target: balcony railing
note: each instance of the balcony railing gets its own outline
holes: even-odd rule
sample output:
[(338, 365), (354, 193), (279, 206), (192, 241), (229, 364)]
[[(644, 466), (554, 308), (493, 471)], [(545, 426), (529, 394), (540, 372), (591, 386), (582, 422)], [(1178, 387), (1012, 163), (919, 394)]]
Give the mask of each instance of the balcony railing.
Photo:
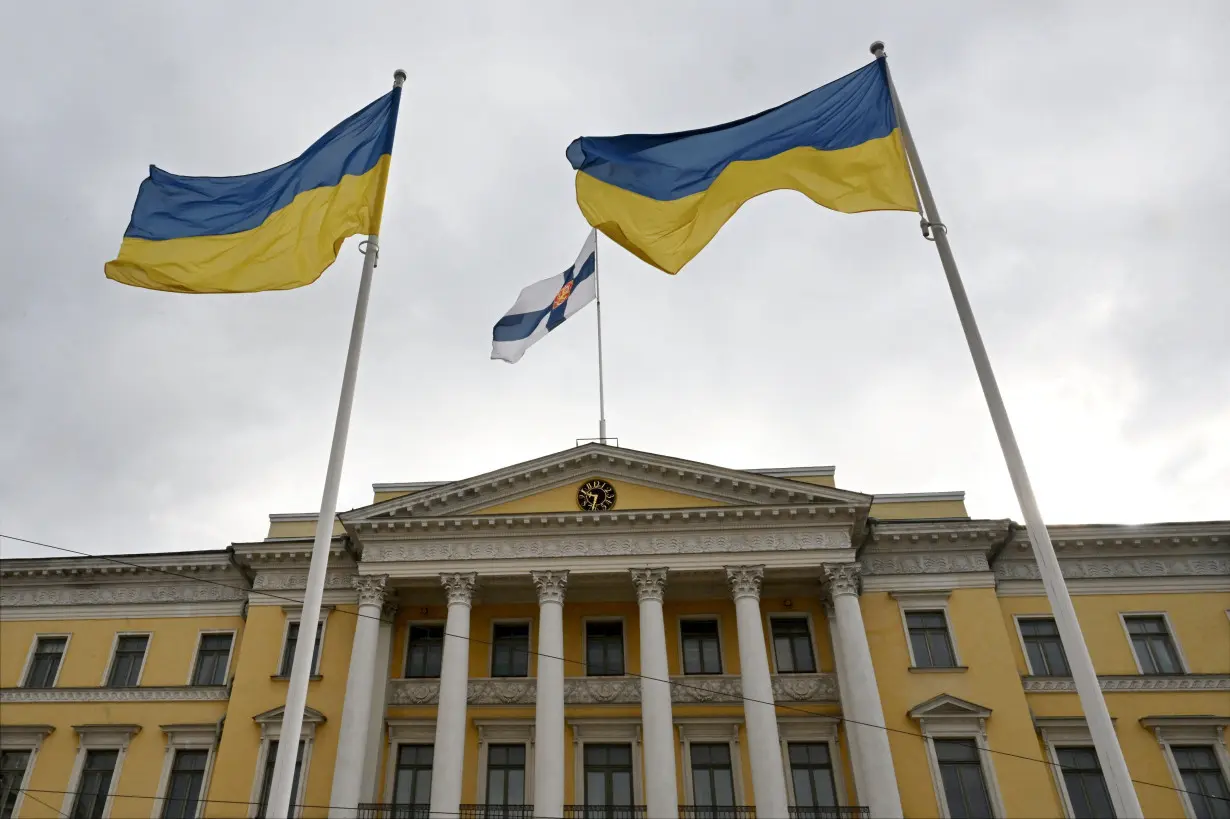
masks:
[(359, 803), (357, 811), (357, 819), (429, 819), (429, 805), (423, 804), (406, 805), (402, 804), (376, 803)]
[(754, 806), (713, 806), (679, 805), (678, 810), (679, 819), (755, 819), (756, 815)]
[(868, 806), (835, 806), (815, 807), (789, 806), (789, 819), (869, 819), (870, 815)]
[(563, 809), (563, 819), (647, 819), (646, 809), (645, 805), (621, 806), (572, 805), (565, 805)]
[(459, 808), (459, 819), (533, 819), (533, 805), (466, 804), (461, 804)]

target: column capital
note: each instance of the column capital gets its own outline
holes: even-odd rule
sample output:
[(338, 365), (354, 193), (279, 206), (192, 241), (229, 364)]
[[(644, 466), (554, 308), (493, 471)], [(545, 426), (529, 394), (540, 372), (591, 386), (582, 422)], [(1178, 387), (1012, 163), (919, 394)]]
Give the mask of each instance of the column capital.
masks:
[(476, 584), (476, 573), (471, 572), (467, 573), (445, 573), (440, 575), (441, 582), (446, 591), (448, 606), (459, 605), (470, 606)]
[(554, 603), (563, 604), (569, 575), (568, 570), (556, 571), (541, 570), (543, 571), (531, 571), (531, 577), (537, 590), (539, 604)]
[(664, 568), (630, 569), (632, 581), (636, 588), (638, 602), (652, 601), (663, 602), (668, 569)]
[(359, 606), (368, 605), (382, 606), (386, 596), (386, 584), (390, 575), (384, 574), (375, 574), (371, 575), (360, 575), (352, 578), (351, 583), (358, 593)]
[(396, 619), (397, 614), (399, 610), (399, 603), (395, 600), (386, 599), (382, 607), (381, 614), (381, 619), (389, 623), (393, 623)]
[(725, 567), (727, 579), (732, 595), (735, 600), (745, 597), (750, 597), (759, 601), (761, 593), (764, 565), (749, 565), (747, 566), (729, 566)]
[(859, 596), (859, 580), (861, 573), (861, 566), (857, 563), (827, 563), (822, 566), (825, 577), (825, 587), (831, 600), (843, 595)]

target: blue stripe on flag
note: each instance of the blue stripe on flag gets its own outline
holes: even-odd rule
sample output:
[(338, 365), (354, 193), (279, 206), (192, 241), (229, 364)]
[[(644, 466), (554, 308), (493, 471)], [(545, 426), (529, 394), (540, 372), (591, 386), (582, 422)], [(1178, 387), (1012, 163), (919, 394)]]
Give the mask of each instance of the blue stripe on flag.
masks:
[[(572, 281), (572, 288), (566, 298), (557, 306), (550, 310), (551, 315), (547, 323), (547, 330), (551, 331), (564, 322), (567, 317), (566, 312), (569, 301), (576, 288), (594, 272), (595, 264), (595, 257), (592, 253), (582, 264), (580, 271)], [(571, 268), (565, 275), (567, 280), (571, 278), (572, 272)]]
[(506, 315), (497, 322), (493, 330), (493, 342), (504, 342), (521, 340), (526, 338), (533, 333), (543, 318), (551, 311), (550, 307), (544, 309), (528, 313)]

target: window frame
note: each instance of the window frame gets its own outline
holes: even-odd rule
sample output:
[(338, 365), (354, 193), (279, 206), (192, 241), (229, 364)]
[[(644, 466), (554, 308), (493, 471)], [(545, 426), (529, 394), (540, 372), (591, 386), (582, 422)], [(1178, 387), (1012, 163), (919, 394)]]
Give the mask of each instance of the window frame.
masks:
[[(406, 719), (391, 719), (386, 719), (387, 733), (387, 743), (385, 747), (385, 760), (384, 781), (381, 802), (392, 804), (395, 795), (394, 790), (396, 778), (399, 749), (402, 745), (435, 745), (436, 720)], [(433, 776), (432, 788), (437, 785)]]
[[(249, 801), (248, 819), (255, 819), (259, 808), (265, 768), (267, 764), (271, 741), (281, 741), (282, 713), (284, 707), (277, 707), (254, 718), (261, 728), (260, 742)], [(324, 716), (307, 707), (301, 727), (300, 739), (304, 744), (303, 758), (300, 767), (299, 785), (296, 793), (291, 794), (291, 804), (302, 806), (305, 800), (317, 725), (324, 721)], [(297, 819), (298, 813), (289, 818)]]
[[(413, 627), (434, 626), (440, 626), (444, 631), (444, 639), (447, 640), (447, 624), (445, 619), (426, 619), (422, 620), (410, 620), (405, 625), (405, 634), (401, 667), (401, 679), (426, 680), (437, 680), (441, 677), (410, 677), (406, 675), (410, 659), (411, 641), (411, 631)], [(443, 646), (442, 648), (441, 664), (443, 664)]]
[(190, 686), (195, 686), (196, 671), (202, 643), (205, 636), (231, 634), (231, 645), (228, 653), (227, 662), (223, 672), (223, 682), (218, 685), (227, 685), (229, 681), (229, 675), (236, 651), (237, 629), (203, 629), (199, 630), (186, 684)]
[(50, 725), (32, 725), (10, 724), (0, 726), (0, 752), (18, 752), (25, 751), (29, 754), (24, 773), (18, 784), (18, 789), (12, 816), (20, 817), (25, 794), (44, 740), (55, 728)]
[[(19, 688), (29, 688), (33, 690), (44, 690), (57, 687), (59, 677), (63, 670), (72, 638), (72, 633), (55, 632), (47, 633), (40, 632), (33, 635), (22, 670), (17, 682)], [(36, 654), (39, 640), (43, 638), (61, 638), (65, 638), (65, 645), (55, 674), (49, 685), (44, 688), (31, 688), (26, 683)]]
[[(683, 614), (676, 617), (676, 632), (678, 640), (678, 667), (681, 675), (699, 677), (711, 677), (725, 675), (728, 669), (727, 656), (722, 618), (719, 613), (707, 614)], [(691, 621), (706, 621), (709, 620), (716, 621), (719, 658), (719, 671), (715, 673), (707, 672), (688, 674), (686, 667), (683, 628), (683, 623)]]
[(1067, 664), (1069, 673), (1064, 675), (1041, 674), (1034, 668), (1030, 659), (1027, 643), (1021, 627), (1022, 621), (1037, 620), (1048, 620), (1055, 624), (1058, 632), (1057, 623), (1054, 616), (1040, 613), (1032, 614), (1014, 614), (1013, 619), (1027, 674), (1033, 676), (1053, 677), (1066, 679), (1071, 677), (1071, 665), (1066, 655), (1066, 650), (1063, 646), (1061, 637), (1057, 638), (1060, 642), (1060, 647), (1063, 652), (1065, 664)]
[(140, 725), (102, 725), (84, 725), (74, 726), (78, 736), (78, 747), (60, 811), (61, 816), (71, 817), (74, 807), (87, 753), (92, 750), (118, 752), (102, 814), (103, 819), (108, 819), (112, 808), (118, 783), (132, 738), (142, 729)]
[[(302, 613), (287, 613), (284, 619), (284, 627), (274, 673), (272, 677), (276, 679), (289, 679), (291, 668), (286, 674), (282, 674), (290, 625), (294, 623), (300, 624), (299, 635), (302, 631)], [(326, 608), (322, 607), (319, 619), (320, 637), (320, 647), (310, 672), (310, 677), (321, 677), (320, 668), (323, 661), (327, 629), (327, 623), (329, 612)], [(293, 669), (293, 654), (290, 662)]]
[[(766, 614), (765, 628), (769, 642), (769, 652), (772, 662), (772, 674), (813, 674), (820, 673), (819, 655), (815, 629), (811, 612), (771, 612)], [(803, 620), (807, 632), (809, 649), (811, 653), (813, 667), (813, 671), (781, 671), (778, 665), (776, 643), (772, 628), (774, 620)]]
[[(535, 648), (534, 641), (535, 636), (534, 619), (527, 617), (513, 618), (495, 618), (490, 621), (488, 637), (489, 646), (487, 670), (489, 679), (531, 679), (536, 678)], [(499, 676), (495, 675), (496, 643), (495, 631), (497, 627), (505, 625), (525, 625), (527, 629), (527, 643), (526, 674), (522, 676), (518, 675), (503, 675)]]
[[(1138, 676), (1161, 677), (1186, 675), (1191, 673), (1177, 633), (1167, 612), (1163, 611), (1119, 611), (1118, 615)], [(1168, 673), (1150, 674), (1145, 673), (1128, 627), (1128, 619), (1147, 617), (1159, 617), (1163, 619), (1171, 645), (1174, 650), (1180, 670), (1177, 674)]]
[[(621, 615), (609, 615), (607, 616), (585, 616), (581, 617), (582, 647), (582, 656), (584, 664), (585, 678), (611, 678), (628, 676), (628, 639), (626, 618)], [(621, 660), (622, 670), (620, 674), (591, 674), (589, 669), (588, 656), (588, 645), (589, 639), (588, 628), (590, 623), (615, 623), (619, 623), (620, 627), (621, 651)]]
[(181, 750), (207, 750), (207, 756), (195, 817), (201, 817), (206, 804), (216, 755), (218, 735), (218, 726), (212, 723), (197, 724), (165, 725), (160, 726), (166, 737), (166, 746), (160, 778), (156, 793), (159, 798), (155, 800), (151, 812), (151, 819), (160, 819), (168, 790), (175, 756)]
[(681, 770), (684, 781), (683, 795), (685, 805), (694, 807), (695, 803), (691, 750), (692, 744), (710, 744), (729, 743), (731, 757), (734, 800), (736, 806), (745, 804), (745, 789), (742, 777), (743, 761), (739, 737), (740, 727), (744, 722), (743, 717), (693, 717), (676, 718), (673, 723), (678, 733), (682, 761)]
[(779, 738), (786, 780), (788, 805), (793, 807), (797, 804), (789, 757), (789, 744), (824, 744), (828, 746), (832, 767), (837, 807), (843, 807), (849, 805), (845, 777), (845, 766), (839, 732), (840, 718), (825, 716), (811, 717), (778, 717)]
[[(950, 591), (931, 591), (927, 592), (892, 592), (891, 595), (897, 602), (911, 671), (930, 672), (960, 672), (968, 669), (963, 661), (952, 618), (949, 608)], [(914, 653), (907, 616), (908, 612), (939, 612), (943, 614), (949, 645), (953, 655), (953, 666), (919, 666)]]
[[(910, 716), (918, 720), (925, 742), (925, 748), (940, 819), (950, 819), (951, 815), (947, 802), (946, 792), (934, 744), (935, 739), (971, 739), (975, 741), (993, 815), (991, 819), (1007, 817), (993, 759), (987, 737), (986, 723), (990, 716), (990, 710), (948, 695), (940, 695), (910, 710)], [(954, 706), (965, 713), (953, 713)], [(947, 706), (948, 711), (940, 711)]]
[(1186, 787), (1173, 754), (1173, 746), (1211, 746), (1225, 782), (1230, 786), (1230, 750), (1227, 746), (1227, 734), (1230, 730), (1230, 717), (1172, 716), (1149, 716), (1141, 719), (1140, 724), (1153, 732), (1162, 750), (1165, 761), (1187, 819), (1196, 819), (1196, 815), (1186, 792)]
[[(1057, 791), (1065, 819), (1073, 819), (1075, 813), (1060, 764), (1058, 752), (1060, 748), (1078, 747), (1083, 748), (1095, 747), (1091, 734), (1083, 717), (1036, 717), (1034, 721), (1035, 727), (1042, 739), (1046, 758), (1050, 763), (1052, 779)], [(1102, 775), (1109, 792), (1109, 782), (1103, 769)]]
[(532, 717), (527, 719), (506, 719), (474, 720), (479, 739), (478, 776), (476, 795), (477, 804), (486, 805), (486, 797), (488, 753), (490, 745), (508, 745), (523, 744), (526, 748), (525, 771), (526, 775), (525, 792), (526, 805), (533, 805), (534, 765), (535, 744), (534, 739), (535, 721)]
[[(100, 688), (135, 688), (140, 686), (144, 670), (149, 658), (150, 651), (152, 646), (153, 632), (149, 631), (118, 631), (114, 633), (107, 664), (100, 682)], [(146, 637), (145, 647), (135, 681), (131, 685), (119, 686), (110, 686), (110, 678), (117, 656), (117, 650), (122, 637), (138, 637), (140, 636)]]
[(621, 718), (582, 718), (566, 719), (566, 726), (571, 729), (573, 741), (574, 795), (583, 804), (585, 791), (585, 778), (584, 749), (586, 744), (627, 744), (631, 746), (632, 764), (633, 805), (644, 805), (643, 780), (643, 753), (641, 731), (641, 716)]

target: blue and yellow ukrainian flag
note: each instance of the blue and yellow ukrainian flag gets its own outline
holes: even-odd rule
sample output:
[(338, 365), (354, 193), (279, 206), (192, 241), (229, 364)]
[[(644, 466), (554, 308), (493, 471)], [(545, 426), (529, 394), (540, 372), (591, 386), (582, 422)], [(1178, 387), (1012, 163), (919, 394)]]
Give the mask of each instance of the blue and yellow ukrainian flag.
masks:
[(142, 184), (117, 258), (104, 266), (107, 277), (121, 283), (158, 290), (188, 293), (231, 293), (291, 289), (313, 283), (336, 258), (344, 239), (356, 234), (376, 234), (379, 230), (401, 90), (399, 86), (333, 128), (298, 158), (269, 170), (237, 177), (192, 177), (175, 175), (151, 166), (150, 175)]
[(846, 213), (880, 210), (918, 211), (917, 203), (884, 68), (879, 60), (781, 106), (741, 120), (704, 129), (670, 134), (579, 138), (568, 147), (567, 156), (576, 172), (577, 201), (589, 224), (650, 264), (673, 275), (698, 254), (739, 207), (760, 194), (783, 189), (797, 190), (821, 205)]

